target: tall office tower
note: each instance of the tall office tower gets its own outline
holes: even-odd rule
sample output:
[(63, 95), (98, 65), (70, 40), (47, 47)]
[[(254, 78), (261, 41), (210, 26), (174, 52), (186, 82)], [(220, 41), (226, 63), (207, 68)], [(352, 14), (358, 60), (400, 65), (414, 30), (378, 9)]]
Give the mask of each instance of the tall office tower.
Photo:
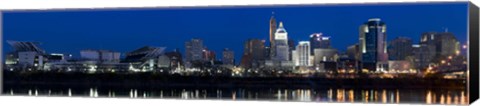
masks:
[(365, 69), (369, 71), (384, 71), (388, 70), (388, 57), (386, 45), (386, 24), (383, 22), (378, 18), (372, 18), (374, 19), (369, 19), (368, 22), (367, 22), (360, 26), (359, 42), (360, 42), (359, 46), (362, 54), (361, 59), (362, 64), (361, 65), (361, 69)]
[(274, 60), (283, 61), (288, 61), (289, 59), (289, 51), (288, 38), (288, 34), (284, 27), (282, 22), (279, 23), (279, 28), (276, 30), (275, 35), (275, 56)]
[(310, 39), (311, 55), (314, 55), (314, 49), (324, 48), (323, 49), (331, 48), (330, 41), (330, 37), (324, 36), (323, 37), (323, 33), (314, 33), (310, 35)]
[(276, 52), (275, 51), (276, 47), (275, 46), (275, 35), (277, 27), (277, 23), (275, 18), (274, 16), (274, 12), (272, 12), (272, 15), (270, 19), (269, 32), (270, 47), (270, 51), (268, 55), (269, 55), (270, 59), (274, 57)]
[(312, 66), (312, 63), (311, 58), (312, 58), (310, 54), (310, 42), (308, 41), (300, 41), (298, 45), (297, 45), (295, 50), (292, 51), (293, 56), (292, 57), (294, 61), (295, 66)]
[(244, 50), (244, 55), (251, 55), (252, 57), (252, 59), (257, 60), (264, 60), (265, 58), (264, 54), (265, 52), (265, 42), (264, 40), (256, 39), (249, 39), (246, 43), (245, 41)]
[(406, 60), (407, 57), (413, 55), (412, 52), (413, 50), (412, 45), (412, 41), (410, 38), (404, 37), (398, 37), (388, 43), (387, 51), (389, 59), (390, 60)]
[(310, 40), (310, 45), (311, 49), (310, 52), (311, 50), (311, 55), (314, 55), (314, 49), (319, 48), (321, 47), (321, 43), (320, 43), (321, 41), (322, 33), (314, 33), (310, 35), (310, 39), (309, 42)]
[(236, 64), (233, 62), (235, 62), (234, 59), (234, 51), (230, 50), (227, 48), (226, 47), (223, 51), (223, 56), (222, 60), (223, 64), (228, 65), (232, 65)]
[(203, 44), (203, 40), (194, 38), (189, 41), (185, 42), (185, 50), (186, 48), (185, 52), (186, 58), (185, 56), (186, 62), (196, 61), (200, 61), (203, 60), (203, 52), (204, 48), (205, 48)]
[(245, 68), (255, 68), (263, 64), (262, 62), (266, 59), (265, 54), (265, 42), (264, 40), (256, 39), (250, 39), (244, 43), (244, 51), (241, 62), (241, 66)]
[(439, 58), (451, 56), (456, 55), (458, 55), (460, 51), (460, 44), (458, 40), (456, 38), (453, 33), (447, 32), (428, 32), (422, 34), (420, 44), (426, 44), (432, 46), (434, 46), (435, 50), (435, 58)]
[(206, 48), (204, 49), (202, 54), (204, 55), (202, 56), (204, 61), (215, 61), (216, 60), (216, 56), (215, 52)]

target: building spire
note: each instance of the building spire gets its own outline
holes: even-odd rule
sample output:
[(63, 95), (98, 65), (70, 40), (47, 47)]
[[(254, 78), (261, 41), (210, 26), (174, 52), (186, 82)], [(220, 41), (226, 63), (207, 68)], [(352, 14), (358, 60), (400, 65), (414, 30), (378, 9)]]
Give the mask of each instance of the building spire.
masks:
[(279, 26), (279, 28), (283, 28), (283, 23), (284, 22), (280, 21)]

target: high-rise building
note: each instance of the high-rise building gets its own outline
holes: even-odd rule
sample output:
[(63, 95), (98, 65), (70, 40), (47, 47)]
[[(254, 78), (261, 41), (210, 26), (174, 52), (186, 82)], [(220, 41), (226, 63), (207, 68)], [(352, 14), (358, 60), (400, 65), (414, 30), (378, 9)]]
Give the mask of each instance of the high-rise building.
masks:
[(228, 65), (233, 65), (235, 64), (234, 61), (235, 63), (234, 58), (234, 53), (233, 51), (228, 49), (229, 48), (225, 48), (223, 51), (223, 56), (222, 60), (223, 64)]
[(416, 44), (412, 45), (412, 51), (414, 59), (413, 62), (412, 62), (415, 68), (418, 69), (422, 70), (427, 68), (431, 63), (433, 59), (435, 56), (435, 47), (431, 45), (423, 44)]
[(310, 40), (311, 54), (314, 55), (314, 49), (323, 48), (331, 48), (330, 41), (330, 37), (324, 36), (323, 37), (323, 33), (314, 33), (310, 35)]
[(362, 64), (361, 65), (361, 69), (365, 69), (369, 71), (384, 71), (388, 70), (388, 60), (386, 37), (386, 24), (383, 22), (378, 18), (372, 18), (374, 19), (369, 19), (368, 22), (367, 22), (360, 26), (359, 43), (360, 48), (362, 56), (361, 55), (361, 60)]
[(244, 50), (244, 55), (251, 55), (254, 60), (265, 60), (265, 54), (264, 56), (265, 50), (265, 42), (264, 40), (256, 39), (249, 39), (246, 43), (245, 41)]
[(246, 41), (244, 45), (244, 52), (242, 57), (241, 66), (245, 68), (257, 67), (263, 64), (263, 61), (266, 59), (265, 54), (265, 42), (264, 40), (256, 39), (250, 39)]
[(269, 36), (270, 46), (270, 50), (269, 55), (268, 53), (270, 59), (274, 57), (276, 52), (275, 51), (276, 48), (275, 43), (275, 35), (277, 28), (277, 24), (276, 20), (274, 16), (274, 12), (272, 12), (272, 15), (270, 19), (269, 30)]
[(280, 21), (279, 26), (275, 33), (275, 56), (274, 60), (281, 61), (289, 61), (289, 54), (290, 50), (289, 49), (290, 47), (288, 43), (288, 34), (283, 25), (283, 22), (281, 22)]
[(186, 58), (185, 56), (186, 62), (197, 61), (202, 61), (203, 59), (203, 52), (204, 48), (205, 48), (203, 44), (203, 40), (195, 38), (189, 41), (185, 42), (185, 52)]
[(215, 52), (206, 48), (202, 51), (203, 56), (202, 56), (204, 61), (215, 61), (216, 60), (216, 56)]
[(459, 54), (460, 50), (460, 44), (453, 33), (447, 32), (428, 32), (422, 34), (420, 43), (422, 44), (426, 44), (432, 46), (434, 46), (435, 50), (435, 57), (438, 58), (455, 55)]
[(388, 43), (387, 51), (389, 59), (390, 60), (406, 60), (407, 57), (413, 55), (412, 52), (413, 50), (412, 45), (412, 41), (410, 38), (404, 37), (398, 37)]
[(293, 54), (292, 58), (295, 65), (296, 66), (312, 66), (312, 63), (311, 58), (312, 58), (310, 54), (310, 42), (308, 41), (300, 41), (298, 45), (297, 45), (295, 50), (291, 51), (294, 52), (291, 54)]

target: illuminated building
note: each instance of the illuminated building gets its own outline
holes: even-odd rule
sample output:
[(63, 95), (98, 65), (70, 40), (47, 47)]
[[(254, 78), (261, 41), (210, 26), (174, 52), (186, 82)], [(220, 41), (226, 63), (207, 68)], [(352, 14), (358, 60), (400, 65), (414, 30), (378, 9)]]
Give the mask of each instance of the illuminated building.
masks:
[(412, 45), (414, 60), (412, 63), (414, 63), (416, 69), (420, 69), (422, 70), (427, 68), (431, 63), (435, 56), (435, 47), (431, 45), (423, 44), (414, 44), (416, 45)]
[(275, 56), (274, 60), (279, 61), (289, 61), (289, 47), (290, 49), (288, 42), (288, 33), (285, 29), (282, 22), (280, 22), (278, 27), (275, 33)]
[(46, 60), (45, 55), (45, 51), (38, 46), (41, 43), (37, 42), (29, 42), (11, 41), (7, 41), (7, 43), (15, 50), (12, 52), (7, 54), (5, 62), (5, 67), (8, 68), (12, 71), (16, 69), (25, 70), (29, 71), (42, 69)]
[(202, 61), (203, 59), (203, 52), (204, 48), (205, 48), (203, 44), (203, 40), (194, 38), (189, 41), (185, 42), (185, 56), (186, 62), (197, 61)]
[(154, 71), (157, 66), (158, 58), (164, 54), (165, 47), (154, 47), (147, 46), (140, 48), (126, 54), (126, 57), (124, 61), (122, 62), (131, 64), (130, 69), (132, 71), (143, 71), (141, 72), (150, 71)]
[(222, 60), (223, 64), (228, 65), (233, 65), (235, 64), (234, 61), (235, 63), (234, 58), (234, 53), (233, 51), (228, 49), (229, 48), (225, 48), (223, 51), (223, 56)]
[(311, 55), (315, 54), (314, 53), (314, 49), (323, 48), (331, 48), (330, 41), (330, 37), (324, 36), (323, 37), (323, 33), (314, 33), (310, 35), (310, 39)]
[(362, 56), (361, 55), (361, 60), (362, 64), (361, 65), (362, 69), (365, 69), (371, 71), (384, 71), (388, 70), (388, 60), (386, 37), (386, 24), (383, 22), (378, 18), (372, 18), (374, 19), (369, 19), (366, 23), (360, 26), (360, 31), (359, 44)]
[(296, 66), (311, 66), (313, 65), (311, 60), (312, 56), (310, 54), (310, 42), (308, 41), (300, 41), (298, 45), (297, 45), (295, 50), (292, 51), (293, 56), (292, 57), (294, 58), (292, 58), (295, 65)]
[(439, 58), (442, 57), (448, 56), (457, 55), (457, 51), (460, 51), (460, 44), (453, 33), (447, 32), (427, 32), (422, 34), (420, 44), (425, 44), (431, 46), (433, 46), (435, 50), (435, 57)]

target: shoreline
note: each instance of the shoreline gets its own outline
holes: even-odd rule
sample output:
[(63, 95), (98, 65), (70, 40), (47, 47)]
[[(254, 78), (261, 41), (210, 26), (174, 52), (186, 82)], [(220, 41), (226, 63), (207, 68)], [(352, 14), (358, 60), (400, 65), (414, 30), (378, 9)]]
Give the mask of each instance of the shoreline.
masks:
[(294, 89), (327, 88), (358, 88), (367, 89), (374, 88), (397, 89), (466, 89), (466, 84), (464, 79), (450, 79), (428, 78), (396, 78), (392, 79), (386, 78), (335, 78), (313, 77), (237, 77), (215, 76), (179, 76), (169, 75), (147, 74), (68, 74), (62, 73), (54, 74), (50, 73), (32, 74), (5, 73), (4, 82), (5, 86), (59, 86), (82, 87), (96, 87), (129, 88), (250, 88), (254, 89), (261, 88), (290, 88)]

